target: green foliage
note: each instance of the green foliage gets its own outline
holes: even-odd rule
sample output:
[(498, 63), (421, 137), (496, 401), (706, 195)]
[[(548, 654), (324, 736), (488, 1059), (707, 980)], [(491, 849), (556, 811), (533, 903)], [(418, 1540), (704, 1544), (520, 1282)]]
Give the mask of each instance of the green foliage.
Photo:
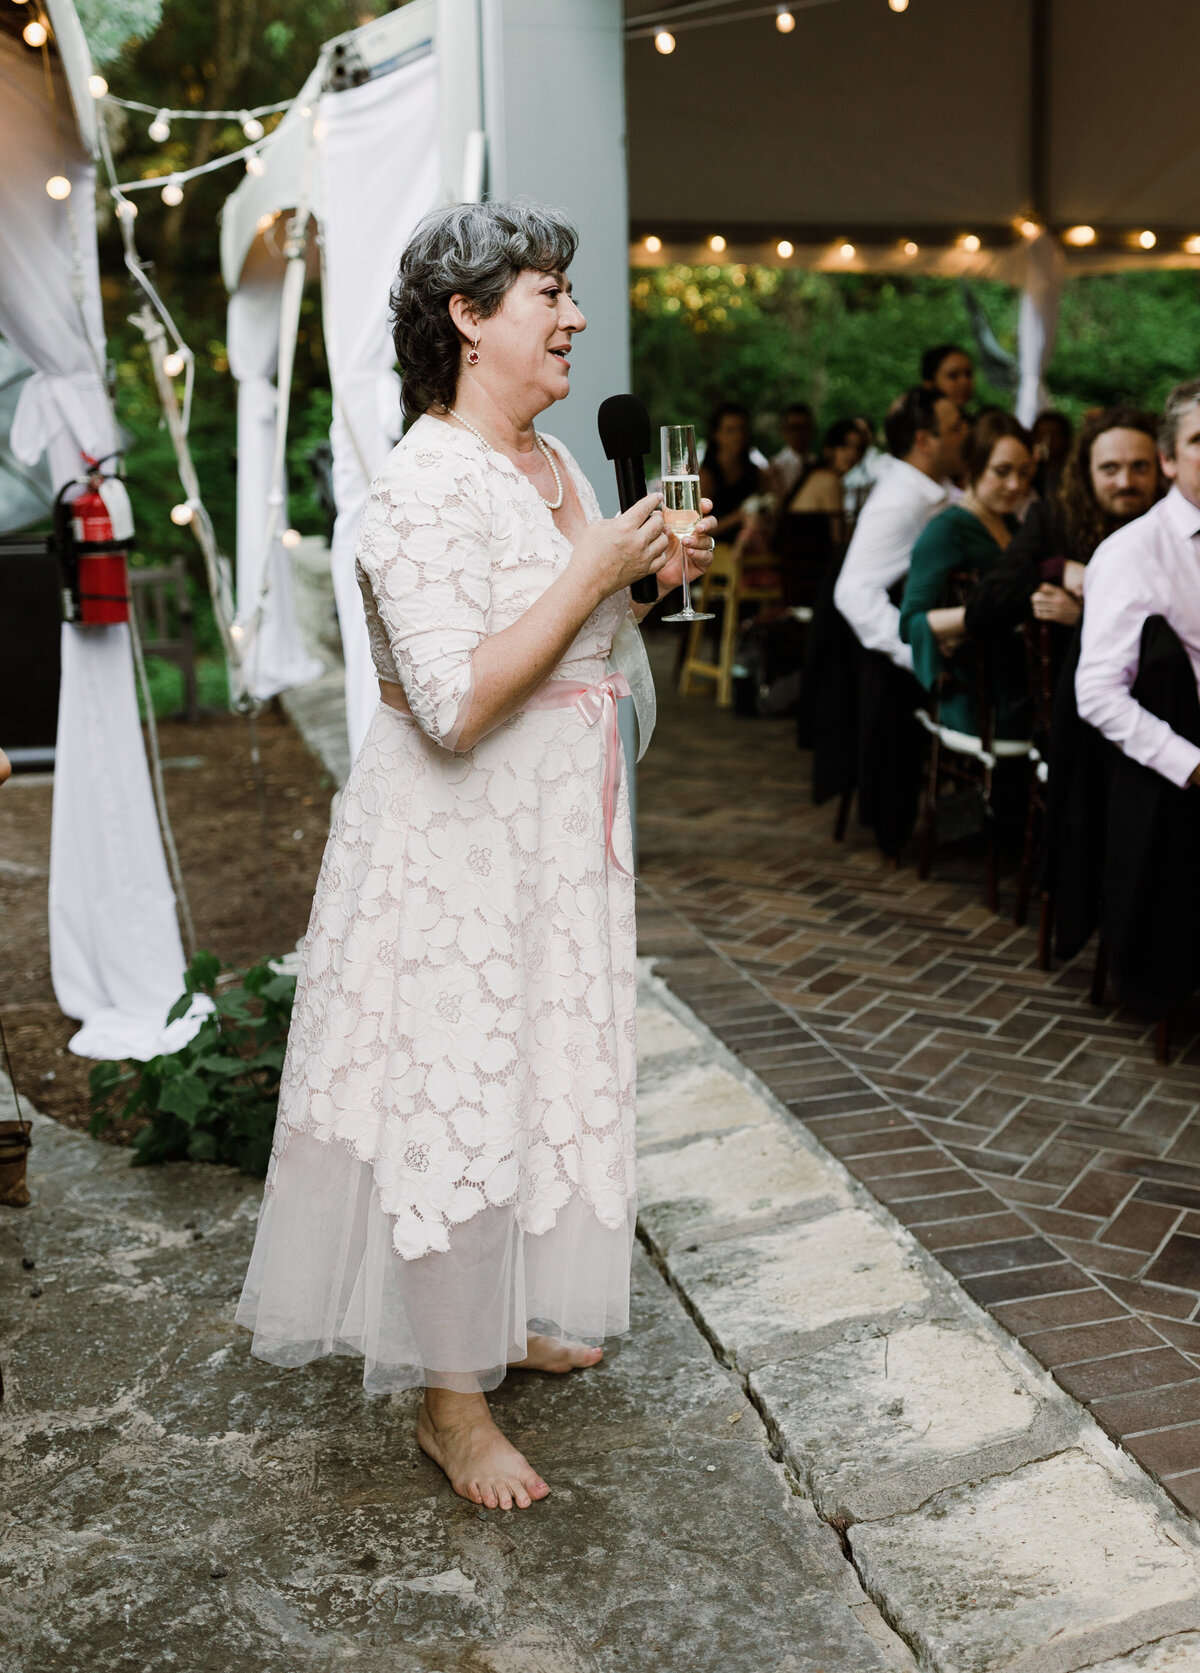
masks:
[[(878, 422), (895, 395), (918, 380), (921, 350), (938, 341), (959, 341), (970, 349), (972, 335), (960, 288), (955, 281), (866, 275), (833, 275), (787, 269), (706, 265), (634, 270), (631, 286), (631, 327), (634, 386), (650, 407), (653, 424), (690, 421), (703, 430), (712, 407), (722, 399), (740, 400), (752, 410), (761, 442), (774, 443), (779, 415), (789, 401), (809, 400), (822, 424), (862, 411)], [(975, 286), (1003, 346), (1014, 348), (1017, 304), (1016, 291), (995, 282)], [(1001, 402), (1002, 396), (982, 382), (977, 385), (979, 402)]]
[(89, 1130), (95, 1135), (117, 1119), (142, 1123), (133, 1141), (134, 1165), (180, 1160), (219, 1162), (262, 1176), (270, 1157), (280, 1078), (295, 991), (295, 979), (262, 962), (243, 972), (234, 985), (219, 986), (220, 962), (213, 953), (199, 952), (185, 974), (185, 992), (170, 1011), (169, 1021), (185, 1014), (196, 995), (207, 995), (214, 1007), (190, 1042), (179, 1050), (144, 1061), (98, 1063), (88, 1077), (93, 1109)]
[[(652, 422), (691, 422), (701, 426), (718, 400), (739, 399), (752, 410), (760, 443), (775, 445), (778, 413), (790, 400), (810, 400), (822, 425), (851, 413), (864, 412), (878, 423), (894, 396), (917, 379), (921, 350), (939, 341), (958, 341), (971, 352), (974, 340), (957, 280), (826, 274), (766, 268), (705, 265), (634, 270), (631, 285), (631, 326), (634, 385), (651, 409)], [(1130, 399), (1156, 409), (1174, 381), (1200, 374), (1200, 279), (1194, 271), (1147, 271), (1071, 279), (1063, 292), (1057, 348), (1046, 378), (1055, 403), (1078, 421), (1088, 408)], [(974, 286), (1003, 347), (1015, 351), (1018, 297), (1010, 286), (980, 282)], [(978, 381), (977, 403), (1008, 405), (1010, 398)]]

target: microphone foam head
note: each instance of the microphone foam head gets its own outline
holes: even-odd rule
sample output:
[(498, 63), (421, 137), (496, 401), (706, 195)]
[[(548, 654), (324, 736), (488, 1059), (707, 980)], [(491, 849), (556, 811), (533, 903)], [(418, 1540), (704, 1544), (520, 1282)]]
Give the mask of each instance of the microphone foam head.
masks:
[(610, 460), (642, 457), (651, 451), (651, 429), (648, 411), (640, 399), (632, 394), (618, 394), (603, 400), (598, 411), (598, 429), (606, 457)]

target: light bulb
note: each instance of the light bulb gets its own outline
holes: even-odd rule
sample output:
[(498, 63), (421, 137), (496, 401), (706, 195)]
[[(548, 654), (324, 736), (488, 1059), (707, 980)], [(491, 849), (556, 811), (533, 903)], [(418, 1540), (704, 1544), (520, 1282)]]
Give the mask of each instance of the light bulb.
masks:
[(725, 251), (726, 247), (726, 239), (721, 235), (713, 235), (709, 241), (709, 247), (715, 253), (720, 253)]
[(105, 78), (96, 72), (88, 77), (88, 88), (93, 97), (97, 99), (103, 98), (108, 92), (108, 84)]
[(60, 175), (54, 175), (47, 180), (45, 189), (48, 195), (55, 200), (64, 200), (69, 197), (72, 189), (69, 179)]
[(173, 178), (162, 189), (161, 196), (163, 203), (171, 207), (179, 205), (182, 201), (184, 193), (181, 186), (177, 180)]
[(115, 212), (119, 219), (132, 221), (136, 219), (138, 212), (137, 205), (130, 199), (120, 199), (117, 204)]
[(1157, 235), (1152, 231), (1148, 229), (1143, 231), (1138, 235), (1137, 242), (1142, 249), (1147, 250), (1154, 248), (1157, 242)]
[(1018, 229), (1024, 238), (1031, 241), (1039, 236), (1042, 230), (1040, 224), (1030, 219), (1023, 219), (1019, 222)]
[(959, 243), (961, 248), (968, 253), (977, 253), (981, 247), (981, 240), (977, 235), (971, 234), (965, 234), (960, 238)]
[(789, 34), (795, 29), (795, 17), (785, 5), (780, 5), (777, 11), (776, 18), (776, 28), (782, 34)]
[(662, 241), (657, 235), (648, 235), (644, 241), (644, 247), (650, 253), (655, 254), (660, 252), (662, 248)]
[(240, 644), (245, 637), (245, 629), (240, 623), (236, 622), (231, 624), (229, 631), (230, 637), (236, 644)]
[(186, 363), (184, 355), (176, 351), (172, 351), (164, 356), (163, 369), (166, 374), (171, 377), (176, 377), (184, 371)]
[(48, 38), (48, 31), (45, 25), (38, 19), (34, 19), (25, 25), (22, 32), (25, 43), (32, 48), (40, 48), (45, 44)]
[(267, 212), (258, 218), (256, 225), (257, 232), (263, 233), (270, 229), (275, 223), (276, 217), (274, 212)]
[(288, 528), (282, 534), (280, 538), (283, 546), (289, 549), (293, 549), (300, 544), (302, 537), (299, 531), (294, 528)]
[(174, 505), (170, 513), (171, 520), (176, 525), (181, 527), (186, 526), (192, 522), (194, 515), (194, 506), (189, 502)]
[(915, 241), (909, 240), (903, 244), (903, 253), (909, 257), (913, 257), (919, 253), (919, 246)]
[(161, 143), (169, 139), (171, 130), (166, 111), (161, 109), (148, 127), (148, 134), (151, 140)]
[(661, 30), (654, 36), (654, 44), (659, 54), (668, 55), (674, 52), (676, 45), (675, 35), (666, 30)]
[(841, 243), (838, 254), (845, 260), (850, 260), (854, 258), (857, 252), (855, 246), (849, 241)]
[(257, 177), (265, 175), (265, 165), (259, 154), (255, 153), (247, 157), (245, 167), (248, 174)]
[(318, 116), (313, 124), (312, 131), (313, 138), (317, 141), (323, 140), (326, 136), (328, 132), (328, 123), (322, 118)]
[(1200, 236), (1194, 235), (1188, 238), (1184, 243), (1183, 247), (1186, 253), (1193, 255), (1200, 255)]
[(907, 10), (909, 0), (888, 0), (889, 8), (897, 13), (902, 13)]
[(246, 115), (242, 121), (242, 127), (246, 138), (252, 142), (256, 142), (262, 139), (265, 131), (262, 123), (258, 118)]
[(1097, 234), (1093, 227), (1081, 224), (1068, 228), (1063, 235), (1065, 241), (1075, 247), (1083, 247), (1093, 244), (1096, 240)]
[(776, 247), (777, 253), (781, 258), (786, 259), (790, 258), (794, 253), (794, 247), (791, 241), (784, 239), (779, 241)]

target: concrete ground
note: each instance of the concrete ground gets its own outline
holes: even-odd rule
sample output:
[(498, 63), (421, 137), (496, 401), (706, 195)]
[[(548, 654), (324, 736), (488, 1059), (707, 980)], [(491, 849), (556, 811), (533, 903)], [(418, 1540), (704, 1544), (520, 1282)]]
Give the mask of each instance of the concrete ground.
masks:
[(1200, 1543), (1193, 1525), (980, 1310), (663, 987), (646, 977), (641, 1004), (642, 1241), (635, 1268), (633, 1329), (596, 1371), (565, 1380), (515, 1376), (495, 1399), (501, 1420), (555, 1487), (551, 1500), (527, 1513), (484, 1513), (455, 1498), (412, 1440), (413, 1396), (367, 1399), (349, 1359), (286, 1372), (255, 1362), (231, 1318), (253, 1233), (258, 1182), (204, 1165), (131, 1170), (127, 1153), (39, 1120), (33, 1155), (34, 1206), (0, 1217), (6, 1399), (1, 1411), (0, 1647), (7, 1672), (294, 1673), (356, 1665), (373, 1673), (726, 1673), (845, 1673), (885, 1669), (1190, 1672), (1200, 1668)]

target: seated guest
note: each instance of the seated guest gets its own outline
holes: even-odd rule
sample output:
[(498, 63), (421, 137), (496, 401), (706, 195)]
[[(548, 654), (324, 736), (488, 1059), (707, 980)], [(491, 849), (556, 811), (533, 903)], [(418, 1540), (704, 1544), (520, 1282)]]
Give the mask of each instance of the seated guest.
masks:
[(921, 381), (926, 388), (953, 401), (961, 409), (966, 408), (974, 397), (974, 368), (970, 356), (958, 345), (946, 343), (934, 346), (923, 354), (921, 364)]
[(1157, 422), (1151, 414), (1123, 405), (1098, 412), (1085, 421), (1062, 473), (1057, 492), (1051, 498), (1034, 502), (1000, 562), (981, 578), (966, 606), (965, 627), (972, 639), (985, 640), (1012, 633), (1029, 616), (1067, 628), (1074, 627), (1082, 614), (1083, 569), (1102, 540), (1132, 519), (1143, 516), (1162, 491), (1156, 444)]
[(846, 419), (831, 425), (824, 435), (820, 460), (807, 471), (789, 497), (777, 521), (773, 538), (774, 549), (781, 560), (784, 600), (790, 606), (812, 607), (820, 581), (830, 561), (842, 550), (846, 539), (846, 523), (843, 506), (842, 479), (862, 454), (862, 437), (854, 420)]
[(1056, 490), (1071, 450), (1074, 431), (1071, 421), (1065, 413), (1046, 408), (1035, 417), (1031, 432), (1035, 462), (1034, 491), (1043, 499), (1049, 498)]
[(888, 454), (877, 447), (874, 424), (864, 415), (856, 415), (854, 419), (863, 441), (863, 452), (861, 458), (844, 476), (842, 485), (845, 514), (852, 526), (888, 462)]
[(900, 611), (890, 595), (907, 574), (914, 544), (929, 520), (948, 503), (946, 480), (959, 472), (968, 426), (955, 402), (917, 386), (898, 399), (890, 409), (884, 426), (892, 462), (860, 514), (834, 593), (834, 604), (866, 649), (883, 653), (900, 668), (913, 669), (912, 650), (899, 637)]
[[(914, 673), (929, 693), (940, 691), (942, 725), (975, 737), (980, 731), (978, 650), (966, 637), (964, 607), (947, 597), (951, 577), (957, 572), (985, 574), (997, 564), (1017, 529), (1015, 514), (1028, 494), (1033, 465), (1028, 432), (1012, 415), (994, 409), (981, 414), (973, 424), (964, 455), (969, 487), (960, 503), (947, 507), (930, 522), (914, 546), (900, 619), (900, 637), (912, 647)], [(1026, 696), (1024, 670), (1019, 654), (1014, 667), (1012, 658), (993, 661), (994, 736), (1010, 740), (1022, 736)]]
[(1132, 690), (1138, 675), (1140, 640), (1149, 617), (1162, 616), (1184, 648), (1200, 685), (1200, 380), (1178, 384), (1167, 398), (1159, 436), (1162, 469), (1172, 485), (1167, 495), (1144, 516), (1127, 523), (1101, 543), (1088, 566), (1084, 584), (1085, 612), (1075, 687), (1079, 714), (1129, 757), (1179, 787), (1200, 784), (1200, 749), (1138, 703)]
[(773, 457), (770, 463), (770, 487), (778, 502), (782, 504), (812, 463), (811, 455), (815, 432), (815, 420), (811, 406), (803, 402), (789, 404), (784, 413), (781, 425), (784, 445)]
[(740, 403), (724, 402), (715, 409), (710, 420), (708, 438), (700, 473), (702, 494), (711, 500), (716, 521), (715, 537), (717, 541), (734, 541), (744, 521), (743, 507), (749, 498), (767, 490), (766, 474), (753, 462), (749, 412)]

